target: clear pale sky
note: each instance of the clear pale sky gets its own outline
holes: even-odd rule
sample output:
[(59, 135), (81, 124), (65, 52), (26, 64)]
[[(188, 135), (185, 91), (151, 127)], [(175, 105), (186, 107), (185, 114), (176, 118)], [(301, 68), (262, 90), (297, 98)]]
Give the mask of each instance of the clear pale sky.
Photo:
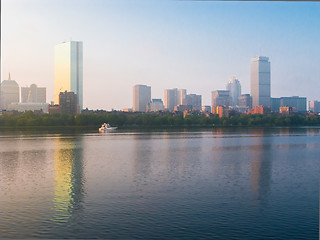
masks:
[(28, 86), (33, 83), (41, 87), (47, 87), (47, 102), (54, 100), (54, 45), (65, 41), (74, 40), (83, 42), (84, 84), (84, 107), (91, 109), (119, 109), (132, 107), (132, 87), (136, 84), (146, 84), (151, 86), (152, 98), (163, 98), (165, 88), (186, 88), (188, 93), (202, 94), (203, 105), (211, 105), (211, 91), (224, 88), (231, 76), (237, 76), (242, 86), (242, 93), (250, 93), (250, 59), (260, 54), (269, 57), (271, 64), (271, 97), (291, 96), (295, 95), (307, 97), (309, 100), (320, 99), (320, 2), (238, 2), (151, 0), (18, 0), (1, 0), (1, 80), (7, 79), (9, 70), (12, 78), (21, 86)]

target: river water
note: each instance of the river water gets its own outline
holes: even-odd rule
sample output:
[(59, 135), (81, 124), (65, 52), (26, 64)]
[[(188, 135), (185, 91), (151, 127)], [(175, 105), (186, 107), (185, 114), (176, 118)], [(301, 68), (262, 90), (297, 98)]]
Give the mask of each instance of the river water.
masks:
[(133, 132), (118, 131), (111, 133), (99, 134), (95, 132), (77, 133), (50, 133), (0, 132), (0, 238), (96, 238), (119, 239), (281, 239), (319, 239), (319, 171), (320, 149), (320, 128), (225, 129), (189, 131)]

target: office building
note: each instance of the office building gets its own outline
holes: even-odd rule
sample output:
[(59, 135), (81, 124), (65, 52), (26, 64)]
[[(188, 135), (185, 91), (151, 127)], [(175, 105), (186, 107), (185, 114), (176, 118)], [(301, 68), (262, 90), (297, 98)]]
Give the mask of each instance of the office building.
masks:
[(223, 106), (227, 107), (231, 106), (232, 102), (232, 99), (230, 95), (230, 91), (228, 90), (215, 90), (217, 91), (212, 91), (212, 109), (214, 109), (219, 106)]
[(293, 96), (291, 97), (281, 97), (280, 100), (280, 107), (284, 107), (286, 106), (290, 107), (295, 108), (297, 112), (306, 112), (306, 108), (307, 102), (306, 97)]
[(65, 91), (66, 92), (60, 92), (59, 94), (59, 98), (60, 112), (62, 113), (75, 115), (79, 113), (80, 111), (79, 105), (77, 103), (78, 99), (77, 95), (73, 92), (69, 92)]
[(177, 101), (176, 105), (186, 105), (186, 89), (178, 89), (177, 92)]
[(66, 92), (64, 91), (73, 92), (77, 97), (77, 103), (80, 107), (80, 109), (83, 109), (83, 46), (82, 42), (76, 41), (71, 41), (67, 42), (64, 42), (55, 46), (54, 68), (55, 90), (55, 103), (58, 103), (59, 101), (60, 92)]
[(280, 103), (280, 98), (271, 98), (271, 111), (274, 112), (279, 112), (280, 106), (281, 106)]
[(44, 87), (37, 87), (36, 83), (29, 86), (31, 87), (21, 87), (21, 102), (24, 103), (46, 103), (46, 88)]
[(178, 89), (176, 88), (172, 89), (166, 89), (164, 92), (164, 104), (166, 109), (170, 111), (173, 111), (175, 106), (179, 105), (178, 104)]
[(147, 104), (151, 101), (151, 87), (146, 85), (135, 85), (133, 88), (133, 111), (136, 112), (146, 112), (146, 108)]
[(271, 92), (270, 69), (270, 65), (269, 58), (267, 57), (259, 56), (254, 58), (253, 57), (251, 64), (251, 87), (252, 105), (253, 107), (258, 106), (264, 106), (268, 107), (271, 106)]
[(147, 108), (146, 110), (147, 112), (151, 112), (164, 111), (164, 105), (162, 100), (160, 99), (152, 99), (152, 101), (151, 101), (147, 104)]
[(19, 103), (20, 99), (19, 94), (20, 96), (19, 86), (15, 80), (11, 80), (11, 77), (9, 72), (9, 75), (8, 80), (6, 80), (2, 81), (1, 86), (1, 108), (3, 109), (7, 109), (10, 104), (13, 103)]
[(186, 105), (191, 105), (194, 110), (198, 110), (199, 111), (201, 110), (202, 102), (202, 97), (201, 95), (193, 94), (190, 94), (186, 95)]
[(225, 89), (230, 91), (230, 95), (232, 99), (232, 106), (235, 107), (238, 105), (238, 99), (241, 94), (241, 86), (239, 80), (234, 77), (230, 79)]
[(250, 94), (241, 94), (238, 98), (238, 105), (239, 107), (251, 109), (252, 107), (252, 96), (251, 98)]
[(314, 113), (320, 113), (320, 102), (316, 100), (312, 100), (314, 101), (309, 102), (309, 111), (313, 112)]

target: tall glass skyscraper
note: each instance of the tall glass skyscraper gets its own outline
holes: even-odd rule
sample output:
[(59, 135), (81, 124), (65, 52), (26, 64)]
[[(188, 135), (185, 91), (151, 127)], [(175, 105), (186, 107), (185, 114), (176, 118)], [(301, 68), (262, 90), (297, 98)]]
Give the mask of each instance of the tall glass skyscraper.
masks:
[(69, 91), (77, 94), (78, 104), (80, 107), (80, 109), (83, 109), (83, 61), (82, 42), (76, 41), (71, 41), (67, 42), (64, 42), (55, 46), (55, 70), (54, 74), (55, 80), (55, 94), (54, 98), (57, 105), (59, 102), (59, 92)]
[(253, 57), (251, 64), (251, 89), (252, 103), (252, 107), (263, 105), (263, 106), (267, 107), (271, 106), (271, 91), (270, 70), (270, 66), (269, 57), (259, 56), (254, 58)]

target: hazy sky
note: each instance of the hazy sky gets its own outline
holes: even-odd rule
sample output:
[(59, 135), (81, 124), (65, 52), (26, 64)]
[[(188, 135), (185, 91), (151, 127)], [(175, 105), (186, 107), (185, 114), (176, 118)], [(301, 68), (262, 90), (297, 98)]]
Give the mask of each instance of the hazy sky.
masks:
[(320, 99), (320, 2), (238, 2), (151, 0), (109, 0), (1, 0), (1, 80), (7, 79), (10, 70), (12, 79), (16, 80), (21, 87), (34, 83), (41, 87), (47, 87), (47, 102), (54, 100), (54, 45), (69, 40), (83, 41), (84, 85), (84, 107), (91, 109), (119, 109), (132, 107), (132, 87), (136, 84), (146, 84), (151, 86), (153, 98), (163, 98), (165, 88), (185, 88), (189, 92), (203, 95), (203, 105), (211, 105), (211, 90), (224, 89), (227, 82), (232, 76), (238, 77), (242, 86), (242, 93), (250, 93), (250, 59), (260, 54), (269, 57), (271, 64), (271, 97), (290, 96), (294, 95), (305, 96), (309, 100)]

